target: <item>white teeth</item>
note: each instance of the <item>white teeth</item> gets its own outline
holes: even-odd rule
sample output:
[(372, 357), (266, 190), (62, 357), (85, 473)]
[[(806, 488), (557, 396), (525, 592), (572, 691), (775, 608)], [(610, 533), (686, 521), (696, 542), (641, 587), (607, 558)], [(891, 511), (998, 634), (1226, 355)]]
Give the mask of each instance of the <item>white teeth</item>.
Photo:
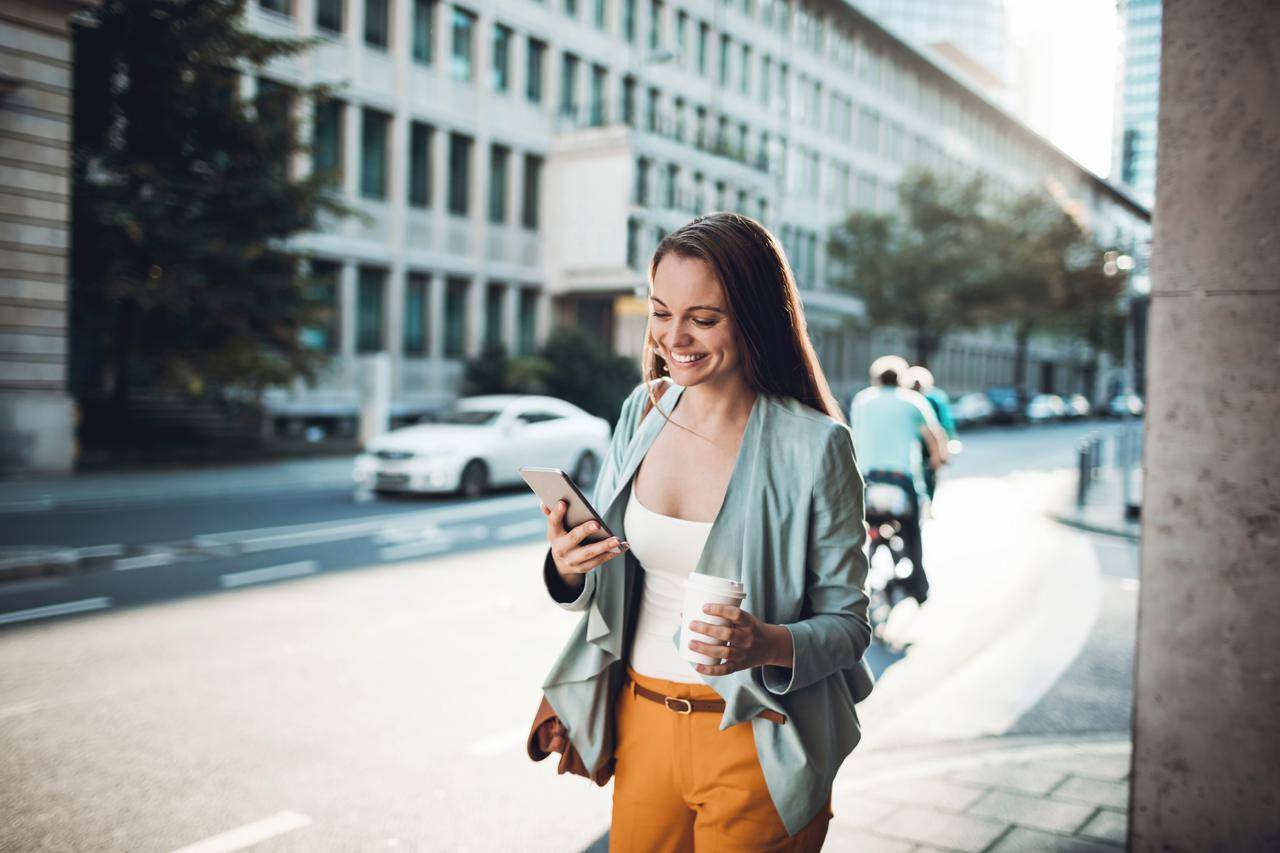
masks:
[(686, 364), (694, 362), (704, 358), (707, 354), (698, 354), (700, 355), (688, 356), (673, 355), (673, 359), (678, 363)]

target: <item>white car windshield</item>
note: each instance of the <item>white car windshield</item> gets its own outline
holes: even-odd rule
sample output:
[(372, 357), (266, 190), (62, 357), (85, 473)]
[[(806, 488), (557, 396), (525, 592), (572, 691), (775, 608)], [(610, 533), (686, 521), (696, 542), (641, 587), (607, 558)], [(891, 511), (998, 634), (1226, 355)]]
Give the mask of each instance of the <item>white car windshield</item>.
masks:
[(499, 411), (479, 409), (453, 409), (425, 417), (420, 422), (439, 424), (473, 426), (486, 426), (495, 423), (500, 415)]

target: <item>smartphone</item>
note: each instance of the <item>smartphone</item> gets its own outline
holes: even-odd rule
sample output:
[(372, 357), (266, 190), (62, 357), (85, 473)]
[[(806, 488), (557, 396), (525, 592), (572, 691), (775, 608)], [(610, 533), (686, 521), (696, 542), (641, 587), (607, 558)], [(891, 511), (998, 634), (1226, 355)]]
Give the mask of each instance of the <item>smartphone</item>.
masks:
[(570, 530), (584, 523), (594, 520), (600, 524), (599, 530), (588, 534), (583, 541), (588, 543), (599, 542), (614, 536), (599, 515), (566, 472), (555, 468), (526, 467), (519, 468), (522, 477), (547, 508), (551, 509), (561, 500), (567, 501), (568, 506), (564, 521), (565, 530)]

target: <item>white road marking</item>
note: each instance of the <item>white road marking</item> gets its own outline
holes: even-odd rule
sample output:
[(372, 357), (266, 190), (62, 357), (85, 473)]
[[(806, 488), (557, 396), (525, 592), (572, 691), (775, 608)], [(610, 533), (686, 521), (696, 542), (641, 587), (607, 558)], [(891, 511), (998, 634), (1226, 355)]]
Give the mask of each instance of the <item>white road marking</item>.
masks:
[(412, 542), (386, 547), (379, 549), (379, 558), (384, 561), (396, 561), (439, 553), (450, 549), (454, 543), (451, 537), (446, 536), (442, 538), (428, 541)]
[(350, 522), (325, 522), (208, 534), (195, 537), (194, 544), (201, 548), (235, 544), (244, 553), (359, 538), (412, 525), (444, 524), (477, 519), (538, 506), (538, 499), (531, 494), (512, 496), (417, 512), (371, 518)]
[(247, 585), (303, 576), (313, 574), (318, 571), (318, 560), (306, 560), (270, 567), (225, 574), (221, 575), (220, 582), (224, 588), (233, 588)]
[(80, 559), (112, 557), (120, 556), (126, 550), (123, 544), (109, 544), (105, 545), (82, 547), (74, 549), (76, 556)]
[(310, 817), (298, 813), (285, 811), (259, 821), (227, 831), (173, 851), (173, 853), (231, 853), (242, 850), (279, 835), (307, 826), (312, 822)]
[(176, 562), (176, 556), (173, 552), (164, 551), (155, 553), (118, 559), (113, 562), (112, 568), (116, 571), (125, 571), (169, 565)]
[(528, 725), (509, 729), (476, 741), (468, 745), (466, 752), (471, 755), (488, 757), (522, 749), (526, 741), (528, 733)]
[(0, 624), (6, 624), (109, 608), (113, 601), (107, 597), (91, 598), (0, 614)]
[(505, 541), (531, 535), (542, 532), (546, 529), (546, 521), (534, 520), (510, 524), (499, 527), (496, 532), (496, 538), (500, 541)]

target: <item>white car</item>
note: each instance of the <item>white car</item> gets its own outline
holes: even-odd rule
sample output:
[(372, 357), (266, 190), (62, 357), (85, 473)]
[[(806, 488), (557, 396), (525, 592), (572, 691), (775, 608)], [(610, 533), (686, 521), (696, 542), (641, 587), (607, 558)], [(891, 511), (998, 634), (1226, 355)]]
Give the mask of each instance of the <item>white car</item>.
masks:
[(990, 419), (994, 413), (994, 407), (990, 399), (984, 394), (975, 392), (962, 395), (952, 405), (952, 415), (957, 424), (966, 425), (982, 423)]
[(1026, 418), (1032, 422), (1041, 422), (1059, 419), (1065, 417), (1067, 412), (1065, 402), (1056, 394), (1041, 394), (1033, 397), (1028, 404), (1026, 410)]
[(525, 395), (487, 395), (460, 399), (448, 410), (427, 422), (394, 430), (374, 439), (356, 459), (353, 475), (357, 487), (379, 492), (458, 492), (473, 498), (493, 487), (523, 482), (518, 469), (523, 466), (554, 467), (567, 471), (583, 489), (593, 484), (609, 443), (610, 429), (608, 422), (564, 401), (552, 397)]

